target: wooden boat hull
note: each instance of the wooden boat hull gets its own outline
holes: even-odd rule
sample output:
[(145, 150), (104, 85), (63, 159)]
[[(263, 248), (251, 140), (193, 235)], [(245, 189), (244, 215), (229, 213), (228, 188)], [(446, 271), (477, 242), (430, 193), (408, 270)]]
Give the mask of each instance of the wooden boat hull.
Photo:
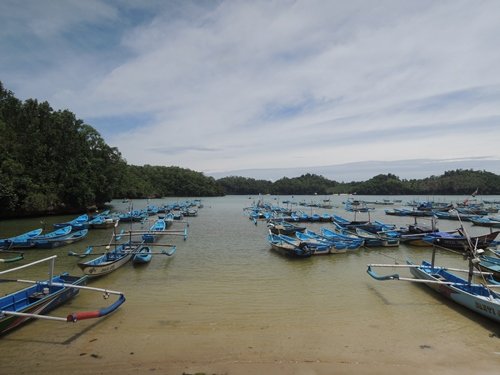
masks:
[(491, 272), (493, 277), (496, 281), (500, 281), (500, 258), (495, 258), (487, 256), (481, 256), (478, 265), (481, 270), (485, 272)]
[(85, 262), (81, 262), (77, 264), (84, 274), (92, 278), (99, 277), (111, 273), (125, 264), (135, 255), (131, 250), (130, 252), (116, 252), (118, 253), (111, 252), (103, 255), (90, 261)]
[[(0, 298), (0, 311), (12, 311), (20, 313), (40, 314), (43, 315), (53, 310), (75, 296), (79, 293), (79, 289), (56, 286), (49, 286), (46, 284), (37, 284)], [(34, 319), (30, 317), (7, 315), (0, 314), (0, 336)], [(72, 276), (64, 274), (54, 277), (52, 280), (56, 282), (74, 285), (85, 285), (87, 280), (87, 276)], [(49, 292), (44, 294), (44, 289)]]
[[(459, 236), (455, 238), (449, 237), (442, 237), (432, 238), (432, 234), (431, 236), (426, 238), (432, 245), (435, 245), (452, 250), (463, 252), (469, 250), (469, 242), (465, 236)], [(500, 231), (496, 231), (489, 234), (484, 235), (470, 238), (471, 243), (478, 248), (485, 248), (489, 246), (495, 239)], [(433, 240), (429, 241), (429, 239), (430, 238)]]
[[(415, 278), (436, 281), (446, 281), (458, 284), (447, 285), (442, 283), (426, 284), (426, 285), (440, 294), (461, 305), (500, 324), (500, 296), (494, 293), (490, 294), (487, 288), (479, 284), (467, 285), (467, 281), (440, 268), (431, 268), (429, 262), (422, 262), (423, 267), (410, 268), (410, 271)], [(408, 261), (409, 266), (414, 264)]]
[(301, 251), (303, 252), (298, 251), (296, 247), (291, 245), (271, 243), (271, 249), (280, 254), (288, 257), (297, 258), (304, 258), (312, 256), (314, 254), (310, 251)]
[(152, 258), (151, 250), (148, 246), (143, 246), (138, 252), (133, 255), (132, 262), (135, 264), (145, 264), (150, 262)]
[(41, 234), (43, 230), (42, 228), (38, 228), (29, 232), (16, 236), (0, 240), (0, 250), (11, 249), (25, 248), (29, 248), (33, 247), (33, 242), (32, 244), (31, 239)]
[(79, 231), (70, 233), (69, 235), (55, 238), (40, 239), (36, 239), (32, 240), (34, 248), (39, 248), (50, 249), (59, 247), (74, 243), (83, 239), (88, 235), (88, 229), (84, 229)]

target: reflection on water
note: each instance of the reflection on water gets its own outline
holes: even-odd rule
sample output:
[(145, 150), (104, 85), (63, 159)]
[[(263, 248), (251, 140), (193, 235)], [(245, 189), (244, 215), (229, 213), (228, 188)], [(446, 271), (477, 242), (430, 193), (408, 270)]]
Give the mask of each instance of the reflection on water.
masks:
[[(265, 362), (351, 362), (417, 366), (425, 359), (425, 366), (472, 366), (467, 358), (475, 357), (483, 368), (500, 363), (499, 327), (485, 319), (442, 299), (422, 286), (403, 282), (376, 282), (365, 273), (367, 263), (401, 263), (410, 258), (418, 262), (431, 256), (429, 249), (401, 246), (397, 248), (362, 249), (355, 253), (313, 257), (302, 260), (287, 259), (271, 251), (266, 239), (267, 230), (263, 221), (255, 226), (243, 213), (243, 208), (251, 203), (246, 197), (205, 198), (197, 217), (189, 218), (189, 239), (183, 242), (181, 237), (165, 237), (162, 241), (178, 245), (178, 250), (173, 257), (158, 255), (146, 266), (138, 267), (128, 264), (108, 276), (92, 281), (90, 285), (124, 291), (127, 301), (116, 313), (106, 319), (68, 324), (38, 321), (0, 339), (0, 374), (27, 372), (35, 367), (41, 373), (57, 370), (117, 372), (127, 369), (166, 368), (164, 363)], [(57, 270), (79, 275), (78, 258), (67, 256), (68, 251), (82, 252), (89, 244), (107, 244), (111, 237), (111, 230), (92, 230), (86, 240), (71, 246), (52, 250), (26, 250), (26, 262), (58, 253)], [(108, 305), (98, 294), (81, 293), (78, 297), (52, 314), (63, 316), (72, 311), (92, 309)], [(40, 218), (0, 222), (0, 238), (38, 227)], [(371, 213), (371, 219), (402, 225), (410, 223), (412, 219), (384, 215), (383, 206)], [(437, 262), (451, 266), (464, 267), (462, 257), (440, 251)], [(334, 210), (315, 209), (317, 213), (331, 212), (352, 218), (341, 206), (342, 197), (334, 196)], [(45, 266), (24, 271), (19, 277), (42, 278), (47, 274)], [(73, 216), (43, 218), (45, 226), (73, 218)], [(459, 223), (441, 220), (438, 227), (443, 230), (456, 228)], [(472, 234), (484, 232), (488, 229), (473, 227), (466, 223)], [(114, 210), (125, 210), (127, 205), (117, 201)], [(134, 208), (145, 206), (147, 201), (134, 201)], [(13, 286), (0, 285), (4, 293)], [(323, 224), (307, 224), (317, 230)], [(15, 265), (0, 265), (4, 269)]]

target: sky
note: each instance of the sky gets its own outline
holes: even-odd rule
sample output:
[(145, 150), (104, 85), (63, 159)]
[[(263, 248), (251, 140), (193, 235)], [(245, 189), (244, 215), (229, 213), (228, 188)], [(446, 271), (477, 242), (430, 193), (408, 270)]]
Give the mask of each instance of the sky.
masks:
[(404, 178), (427, 176), (458, 168), (471, 168), (500, 173), (500, 1), (490, 0), (375, 0), (272, 1), (52, 0), (1, 0), (0, 5), (0, 81), (21, 100), (32, 98), (49, 102), (54, 110), (69, 109), (80, 119), (96, 128), (110, 146), (117, 147), (129, 164), (177, 166), (215, 176), (234, 175), (272, 179), (313, 171), (338, 180), (365, 179), (380, 173), (393, 173)]

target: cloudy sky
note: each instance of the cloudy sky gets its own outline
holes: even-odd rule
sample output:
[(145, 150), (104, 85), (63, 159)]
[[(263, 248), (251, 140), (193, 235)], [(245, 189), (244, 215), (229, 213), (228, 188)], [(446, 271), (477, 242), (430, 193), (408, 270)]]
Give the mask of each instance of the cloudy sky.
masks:
[[(54, 109), (68, 109), (100, 132), (108, 144), (118, 147), (129, 164), (174, 165), (212, 174), (244, 170), (276, 170), (279, 175), (285, 167), (306, 170), (310, 167), (340, 165), (368, 165), (368, 175), (404, 171), (404, 160), (438, 160), (440, 165), (471, 166), (500, 174), (500, 2), (473, 0), (376, 0), (271, 1), (53, 0), (1, 0), (0, 5), (0, 81), (20, 99), (34, 98), (49, 102)], [(390, 165), (399, 166), (400, 170), (387, 170)]]

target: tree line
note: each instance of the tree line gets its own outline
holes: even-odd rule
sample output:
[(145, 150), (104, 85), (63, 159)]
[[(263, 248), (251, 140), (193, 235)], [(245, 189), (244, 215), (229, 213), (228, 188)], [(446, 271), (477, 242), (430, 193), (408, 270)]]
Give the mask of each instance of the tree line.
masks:
[(469, 194), (479, 187), (480, 194), (500, 194), (500, 176), (487, 171), (457, 170), (419, 180), (404, 180), (392, 174), (376, 176), (364, 182), (337, 182), (315, 174), (307, 174), (293, 178), (284, 177), (274, 182), (234, 176), (216, 180), (199, 172), (175, 166), (129, 165), (117, 148), (108, 146), (97, 130), (85, 123), (68, 110), (55, 110), (46, 102), (39, 102), (35, 99), (19, 100), (0, 83), (0, 218), (34, 215), (80, 212), (92, 206), (100, 207), (114, 198), (140, 198), (221, 196), (227, 194), (266, 194), (285, 195), (349, 193), (382, 195), (399, 194)]
[(317, 194), (324, 195), (345, 193), (350, 194), (377, 195), (470, 195), (477, 190), (480, 195), (500, 195), (500, 176), (490, 172), (458, 169), (454, 171), (448, 171), (440, 176), (433, 176), (422, 179), (401, 179), (397, 176), (392, 174), (380, 174), (366, 181), (358, 182), (336, 182), (314, 174), (306, 174), (296, 178), (288, 178), (284, 177), (274, 182), (233, 176), (222, 178), (216, 181), (224, 188), (225, 194), (253, 194), (257, 193), (279, 195)]

